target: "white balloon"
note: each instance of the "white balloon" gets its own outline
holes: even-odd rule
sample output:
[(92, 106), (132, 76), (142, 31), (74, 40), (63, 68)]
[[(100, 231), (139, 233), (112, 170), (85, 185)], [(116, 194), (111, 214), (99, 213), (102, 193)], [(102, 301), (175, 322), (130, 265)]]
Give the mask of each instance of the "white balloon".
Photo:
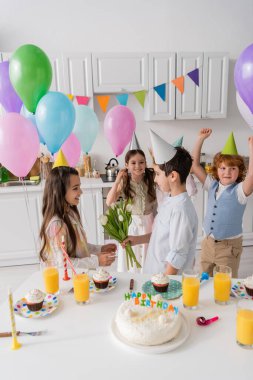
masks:
[(250, 128), (253, 128), (253, 112), (252, 114), (249, 108), (241, 98), (238, 92), (236, 92), (236, 98), (238, 109), (241, 115), (246, 122)]

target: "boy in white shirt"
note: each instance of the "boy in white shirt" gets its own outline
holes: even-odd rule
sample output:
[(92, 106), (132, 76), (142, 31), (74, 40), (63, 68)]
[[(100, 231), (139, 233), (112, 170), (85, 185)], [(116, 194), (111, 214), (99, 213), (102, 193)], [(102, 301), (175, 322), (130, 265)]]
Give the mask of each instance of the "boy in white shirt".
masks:
[(144, 273), (154, 273), (163, 272), (166, 274), (180, 274), (185, 268), (192, 268), (194, 261), (196, 247), (197, 231), (198, 225), (197, 216), (193, 205), (186, 191), (186, 179), (189, 174), (192, 163), (192, 159), (190, 155), (184, 148), (178, 147), (174, 147), (166, 142), (151, 130), (151, 136), (152, 148), (154, 159), (155, 181), (162, 192), (171, 194), (165, 198), (159, 206), (158, 211), (153, 227), (152, 233), (139, 236), (130, 236), (123, 242), (125, 243), (130, 241), (132, 246), (149, 242), (146, 261), (143, 270)]

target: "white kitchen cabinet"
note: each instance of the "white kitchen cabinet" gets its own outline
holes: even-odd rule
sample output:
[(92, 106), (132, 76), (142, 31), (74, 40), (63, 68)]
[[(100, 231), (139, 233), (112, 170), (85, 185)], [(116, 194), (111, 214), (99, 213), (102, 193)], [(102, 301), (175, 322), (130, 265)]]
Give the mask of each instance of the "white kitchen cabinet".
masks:
[[(203, 57), (203, 53), (200, 52), (196, 53), (190, 53), (182, 52), (177, 54), (177, 64), (176, 77), (185, 76), (184, 81), (184, 91), (183, 95), (177, 88), (176, 93), (176, 119), (201, 119), (202, 97), (202, 75)], [(186, 74), (192, 71), (199, 68), (199, 86), (196, 85)]]
[(203, 78), (203, 85), (202, 108), (202, 118), (225, 118), (227, 114), (227, 99), (228, 83), (229, 61), (228, 53), (204, 53)]
[(92, 56), (93, 78), (93, 85), (94, 93), (113, 93), (132, 92), (144, 90), (148, 90), (148, 53), (94, 53)]
[[(175, 97), (176, 91), (175, 86), (170, 82), (175, 78), (176, 68), (176, 54), (172, 52), (173, 53), (149, 53), (149, 87), (148, 98), (145, 104), (145, 120), (170, 120), (175, 119)], [(153, 88), (153, 87), (166, 83), (166, 99), (164, 102), (161, 98)]]

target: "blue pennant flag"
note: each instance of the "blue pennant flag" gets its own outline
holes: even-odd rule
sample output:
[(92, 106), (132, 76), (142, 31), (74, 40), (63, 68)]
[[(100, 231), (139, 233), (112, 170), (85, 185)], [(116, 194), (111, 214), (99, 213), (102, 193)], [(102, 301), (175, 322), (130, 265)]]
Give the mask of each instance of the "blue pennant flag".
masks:
[(120, 104), (121, 105), (122, 105), (126, 106), (127, 104), (129, 95), (127, 94), (118, 94), (120, 95), (116, 95), (116, 97), (118, 101)]
[(187, 74), (198, 87), (199, 85), (199, 69), (197, 69), (199, 68), (195, 69)]
[(154, 87), (154, 89), (164, 102), (166, 98), (166, 85), (165, 83)]

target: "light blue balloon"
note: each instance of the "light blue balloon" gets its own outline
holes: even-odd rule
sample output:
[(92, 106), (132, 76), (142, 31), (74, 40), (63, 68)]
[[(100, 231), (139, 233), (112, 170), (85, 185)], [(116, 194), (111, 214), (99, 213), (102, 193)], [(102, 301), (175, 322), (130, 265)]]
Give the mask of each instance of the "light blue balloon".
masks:
[(20, 113), (20, 114), (26, 118), (27, 119), (31, 121), (36, 127), (39, 137), (40, 142), (41, 144), (45, 144), (45, 142), (39, 131), (37, 127), (35, 116), (35, 114), (34, 114), (27, 110), (27, 109), (23, 103)]
[(97, 117), (94, 111), (90, 107), (82, 105), (76, 105), (75, 107), (76, 115), (76, 119), (73, 131), (77, 137), (82, 147), (82, 151), (88, 154), (92, 147), (94, 143), (98, 133), (99, 129), (99, 122)]
[(59, 150), (62, 145), (66, 140), (72, 131), (74, 127), (75, 121), (75, 111), (74, 107), (72, 103), (67, 96), (62, 93), (58, 92), (49, 92), (44, 96), (42, 97), (37, 106), (35, 116), (38, 130), (45, 142), (49, 151), (53, 154)]

